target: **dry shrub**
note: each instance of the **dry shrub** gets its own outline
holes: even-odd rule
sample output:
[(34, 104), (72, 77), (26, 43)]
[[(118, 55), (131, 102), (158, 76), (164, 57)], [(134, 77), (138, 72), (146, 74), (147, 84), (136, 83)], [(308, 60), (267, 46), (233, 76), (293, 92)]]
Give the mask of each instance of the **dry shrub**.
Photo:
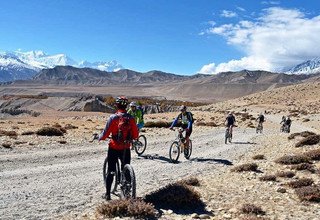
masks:
[(32, 131), (24, 131), (26, 132), (22, 132), (21, 135), (32, 135), (36, 133)]
[(298, 136), (305, 137), (312, 136), (310, 135), (315, 135), (315, 133), (310, 131), (302, 131), (304, 132), (300, 132), (294, 133), (288, 136), (289, 141), (290, 140), (293, 139)]
[(305, 118), (305, 120), (304, 118), (302, 122), (309, 122), (311, 120), (309, 118)]
[(144, 126), (150, 128), (169, 128), (171, 126), (171, 122), (161, 121), (150, 121), (146, 122)]
[(59, 129), (61, 132), (66, 133), (66, 129), (61, 126), (60, 124), (56, 123), (51, 127)]
[(196, 126), (202, 126), (217, 127), (218, 126), (215, 122), (211, 121), (209, 122), (196, 122)]
[(68, 130), (73, 129), (78, 129), (78, 127), (70, 124), (66, 124), (64, 128)]
[(261, 181), (276, 181), (276, 176), (274, 175), (266, 175), (261, 177), (258, 179)]
[(155, 218), (156, 212), (153, 205), (149, 203), (144, 202), (143, 200), (136, 199), (133, 199), (129, 200), (115, 200), (111, 201), (108, 203), (103, 203), (98, 206), (96, 210), (97, 214), (107, 218), (122, 217), (133, 217), (136, 219), (146, 219)]
[(0, 130), (0, 136), (7, 136), (12, 137), (16, 137), (19, 135), (14, 131), (10, 131)]
[(320, 149), (314, 149), (316, 150), (311, 150), (304, 153), (303, 155), (310, 158), (312, 160), (320, 160)]
[(279, 171), (281, 172), (277, 172), (276, 175), (276, 176), (284, 178), (291, 178), (295, 176), (295, 173), (291, 171)]
[(261, 160), (265, 159), (264, 155), (258, 154), (259, 155), (254, 155), (252, 158), (252, 159), (257, 160)]
[(268, 220), (266, 218), (254, 216), (245, 216), (247, 217), (243, 217), (239, 220)]
[(252, 204), (243, 204), (241, 208), (240, 209), (241, 212), (245, 214), (263, 215), (265, 215), (265, 213), (262, 209), (262, 208)]
[(2, 147), (10, 149), (12, 148), (11, 145), (11, 143), (2, 143)]
[(291, 166), (291, 169), (300, 171), (305, 170), (307, 170), (311, 172), (311, 173), (315, 173), (316, 170), (314, 165), (312, 164), (306, 163), (303, 163), (299, 164)]
[(63, 136), (64, 133), (59, 129), (54, 127), (44, 127), (40, 129), (36, 132), (37, 135), (44, 136)]
[(258, 166), (256, 163), (246, 163), (248, 164), (243, 164), (235, 167), (230, 170), (233, 172), (237, 172), (252, 171), (259, 171), (257, 170)]
[(68, 142), (64, 140), (59, 140), (58, 143), (62, 144), (66, 144)]
[(308, 186), (299, 188), (295, 190), (295, 192), (298, 196), (301, 201), (319, 202), (320, 202), (320, 187), (319, 185), (317, 186)]
[(189, 178), (181, 180), (176, 183), (181, 184), (185, 184), (191, 186), (200, 186), (200, 182), (198, 178), (194, 177), (189, 177)]
[(320, 135), (311, 135), (307, 137), (306, 137), (297, 143), (296, 144), (295, 146), (297, 147), (301, 147), (307, 145), (311, 145), (318, 144), (320, 141)]
[(275, 160), (276, 163), (287, 165), (296, 164), (305, 163), (309, 162), (309, 158), (303, 155), (287, 155), (283, 156)]
[(149, 194), (144, 197), (146, 202), (154, 204), (156, 208), (161, 209), (183, 210), (192, 213), (196, 210), (200, 209), (204, 210), (205, 204), (201, 201), (200, 197), (201, 197), (199, 193), (195, 191), (192, 187), (185, 184), (177, 183), (173, 183), (161, 188), (156, 191)]
[(305, 186), (309, 186), (313, 184), (314, 180), (313, 182), (313, 179), (309, 178), (300, 178), (302, 179), (295, 180), (287, 183), (288, 186), (292, 188), (300, 188)]

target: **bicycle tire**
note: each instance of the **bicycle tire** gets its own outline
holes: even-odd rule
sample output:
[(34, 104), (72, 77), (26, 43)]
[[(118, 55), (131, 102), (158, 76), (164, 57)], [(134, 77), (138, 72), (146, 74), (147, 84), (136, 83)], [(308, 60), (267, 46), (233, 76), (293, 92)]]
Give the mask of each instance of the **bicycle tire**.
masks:
[[(169, 156), (170, 160), (172, 163), (176, 163), (178, 161), (180, 154), (180, 150), (179, 143), (176, 141), (174, 141), (171, 145), (169, 151)], [(175, 155), (177, 156), (174, 156)]]
[(226, 145), (229, 137), (229, 132), (230, 131), (226, 130), (225, 135), (225, 143)]
[(140, 156), (144, 153), (144, 152), (146, 149), (147, 144), (147, 140), (145, 136), (144, 135), (140, 135), (138, 138), (138, 140), (134, 143), (134, 147), (135, 151), (139, 157)]
[[(114, 193), (117, 191), (117, 186), (119, 185), (120, 177), (120, 168), (119, 161), (117, 161), (116, 166), (116, 171), (114, 175), (114, 179), (111, 187), (111, 192)], [(107, 171), (108, 157), (106, 157), (104, 161), (103, 170), (103, 177), (105, 189), (107, 186), (107, 173), (108, 175)]]
[(133, 168), (130, 164), (126, 164), (123, 169), (122, 172), (122, 179), (120, 199), (127, 199), (131, 198), (135, 199), (136, 197), (136, 179), (135, 174)]
[(192, 142), (189, 138), (189, 144), (187, 148), (185, 146), (184, 151), (184, 155), (186, 159), (189, 159), (192, 153)]

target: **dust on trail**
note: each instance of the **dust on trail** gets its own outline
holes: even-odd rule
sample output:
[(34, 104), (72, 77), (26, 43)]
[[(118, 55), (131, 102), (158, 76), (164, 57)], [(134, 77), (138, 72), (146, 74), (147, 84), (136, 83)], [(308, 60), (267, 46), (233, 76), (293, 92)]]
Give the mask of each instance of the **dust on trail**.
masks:
[[(79, 213), (96, 206), (96, 204), (103, 201), (101, 197), (105, 191), (102, 176), (102, 167), (107, 148), (106, 143), (90, 143), (85, 139), (82, 144), (76, 145), (69, 144), (63, 145), (55, 144), (30, 147), (16, 147), (11, 150), (0, 148), (0, 178), (1, 182), (0, 189), (0, 216), (4, 219), (49, 219), (65, 215), (71, 212)], [(138, 157), (132, 150), (132, 163), (137, 177), (137, 195), (142, 196), (151, 191), (155, 190), (164, 185), (187, 176), (198, 175), (213, 175), (220, 173), (223, 167), (231, 165), (249, 150), (258, 146), (255, 129), (245, 128), (235, 128), (233, 143), (224, 145), (224, 128), (195, 127), (192, 137), (193, 145), (193, 150), (190, 160), (186, 160), (181, 154), (177, 164), (169, 163), (169, 146), (175, 138), (176, 133), (165, 129), (148, 129), (146, 136), (149, 143), (143, 157)], [(279, 132), (274, 129), (265, 129), (263, 135), (267, 136)], [(118, 199), (114, 195), (112, 199)]]

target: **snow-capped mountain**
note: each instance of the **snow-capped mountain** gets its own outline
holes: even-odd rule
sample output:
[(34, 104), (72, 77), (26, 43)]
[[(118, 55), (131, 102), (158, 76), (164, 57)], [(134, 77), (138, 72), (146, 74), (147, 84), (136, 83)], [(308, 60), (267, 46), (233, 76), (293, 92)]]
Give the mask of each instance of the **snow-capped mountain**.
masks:
[(31, 78), (42, 69), (53, 68), (57, 66), (72, 66), (81, 68), (86, 67), (110, 72), (117, 71), (124, 68), (117, 61), (101, 62), (92, 62), (84, 61), (78, 62), (64, 54), (49, 55), (41, 51), (30, 51), (26, 52), (18, 51), (13, 52), (0, 52), (0, 82), (16, 80), (21, 79), (27, 79)]
[(319, 73), (320, 71), (320, 57), (317, 57), (310, 60), (308, 60), (293, 67), (289, 68), (289, 70), (285, 72), (288, 74), (310, 74)]

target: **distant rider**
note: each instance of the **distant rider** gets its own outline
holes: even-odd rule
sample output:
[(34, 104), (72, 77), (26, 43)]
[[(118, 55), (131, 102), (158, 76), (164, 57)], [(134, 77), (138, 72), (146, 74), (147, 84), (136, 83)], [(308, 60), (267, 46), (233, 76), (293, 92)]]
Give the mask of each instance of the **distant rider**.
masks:
[(288, 117), (285, 119), (284, 125), (288, 127), (288, 133), (290, 133), (290, 129), (292, 121), (290, 118), (290, 116), (286, 116)]
[(172, 130), (174, 126), (178, 123), (179, 119), (181, 122), (181, 126), (186, 132), (186, 142), (185, 142), (187, 145), (188, 146), (190, 135), (191, 137), (193, 121), (193, 117), (191, 112), (187, 111), (187, 107), (184, 105), (183, 104), (180, 108), (181, 113), (177, 116), (171, 125), (170, 128)]
[(235, 117), (232, 112), (229, 112), (228, 116), (226, 118), (226, 123), (225, 121), (226, 127), (228, 127), (230, 130), (231, 137), (233, 133), (232, 130), (233, 132), (233, 128), (235, 125), (236, 121)]
[(261, 112), (256, 120), (257, 122), (258, 120), (258, 124), (261, 124), (262, 127), (263, 123), (264, 121), (265, 123), (265, 118), (263, 114)]
[(142, 108), (139, 108), (138, 104), (136, 102), (132, 102), (129, 104), (130, 108), (128, 111), (129, 114), (133, 116), (137, 125), (139, 130), (144, 126), (144, 122)]
[(114, 178), (114, 174), (116, 171), (116, 164), (119, 158), (121, 161), (121, 168), (123, 168), (126, 164), (130, 164), (131, 158), (130, 146), (132, 140), (138, 138), (139, 134), (138, 128), (133, 117), (125, 111), (128, 104), (128, 100), (126, 97), (122, 96), (117, 98), (115, 103), (117, 108), (116, 113), (111, 115), (107, 121), (106, 125), (102, 133), (98, 137), (98, 141), (107, 139), (111, 135), (108, 152), (107, 151), (108, 164), (106, 189), (105, 200), (111, 200), (111, 186)]

